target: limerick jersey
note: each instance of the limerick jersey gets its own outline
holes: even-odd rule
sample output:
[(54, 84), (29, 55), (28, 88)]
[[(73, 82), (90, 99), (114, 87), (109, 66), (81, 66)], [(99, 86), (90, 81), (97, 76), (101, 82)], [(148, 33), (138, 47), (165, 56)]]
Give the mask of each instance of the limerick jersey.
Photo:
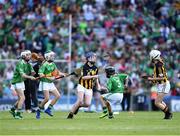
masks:
[[(42, 74), (47, 75), (51, 73), (55, 70), (57, 69), (57, 67), (55, 63), (54, 62), (48, 63), (50, 62), (45, 61), (40, 68), (38, 72), (38, 74)], [(49, 79), (45, 78), (41, 78), (40, 81), (45, 82), (51, 83), (53, 82)]]
[(28, 75), (32, 73), (33, 71), (34, 73), (34, 71), (31, 65), (25, 61), (24, 60), (20, 60), (16, 65), (16, 67), (14, 73), (13, 78), (11, 82), (13, 84), (22, 82), (26, 79), (22, 77), (22, 74), (27, 74)]
[(112, 76), (111, 76), (108, 81), (107, 86), (108, 89), (110, 93), (123, 93), (124, 91), (124, 87), (125, 79), (129, 76), (126, 74), (116, 74)]
[[(91, 68), (87, 63), (83, 65), (81, 73), (81, 76), (84, 76), (91, 75), (91, 76), (99, 74), (98, 73), (98, 69), (94, 64)], [(93, 85), (94, 79), (84, 79), (80, 78), (79, 80), (79, 84), (86, 88), (87, 89), (92, 89), (93, 87)]]
[(160, 77), (160, 78), (164, 77), (165, 79), (161, 81), (156, 81), (156, 83), (160, 83), (158, 84), (164, 83), (168, 81), (166, 70), (164, 67), (164, 63), (161, 59), (157, 64), (154, 64), (154, 77)]

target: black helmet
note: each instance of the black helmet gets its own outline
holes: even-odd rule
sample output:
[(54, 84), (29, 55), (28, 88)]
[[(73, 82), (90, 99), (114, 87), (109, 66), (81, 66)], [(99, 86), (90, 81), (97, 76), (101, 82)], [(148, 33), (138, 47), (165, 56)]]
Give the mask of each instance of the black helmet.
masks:
[(115, 68), (111, 66), (107, 66), (105, 69), (107, 79), (108, 78), (110, 78), (110, 76), (115, 74)]

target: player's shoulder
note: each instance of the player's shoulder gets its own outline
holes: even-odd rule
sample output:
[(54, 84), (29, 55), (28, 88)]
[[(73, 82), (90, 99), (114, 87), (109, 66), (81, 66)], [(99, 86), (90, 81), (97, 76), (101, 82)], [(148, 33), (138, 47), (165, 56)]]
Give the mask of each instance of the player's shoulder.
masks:
[(16, 67), (18, 65), (22, 65), (26, 64), (24, 60), (21, 59), (17, 62)]

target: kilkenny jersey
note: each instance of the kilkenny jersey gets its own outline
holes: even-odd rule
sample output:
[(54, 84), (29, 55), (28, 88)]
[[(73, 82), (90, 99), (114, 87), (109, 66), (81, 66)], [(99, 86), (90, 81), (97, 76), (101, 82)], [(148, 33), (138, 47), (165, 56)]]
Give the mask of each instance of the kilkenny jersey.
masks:
[[(57, 70), (57, 67), (55, 63), (54, 62), (48, 63), (50, 62), (45, 61), (41, 66), (39, 69), (38, 74), (42, 74), (47, 75), (51, 74), (56, 68)], [(45, 82), (51, 83), (53, 82), (49, 79), (45, 78), (41, 78), (40, 81)]]
[(81, 76), (79, 80), (79, 84), (86, 88), (87, 89), (92, 89), (93, 88), (94, 80), (95, 79), (82, 79), (82, 76), (92, 75), (90, 76), (95, 75), (99, 74), (98, 73), (98, 68), (94, 65), (90, 67), (87, 63), (83, 65), (81, 72)]
[(16, 65), (15, 71), (14, 72), (13, 77), (11, 81), (12, 85), (13, 84), (22, 82), (26, 79), (22, 77), (22, 74), (30, 75), (33, 71), (34, 73), (34, 71), (31, 65), (25, 61), (24, 60), (20, 60)]
[(154, 64), (154, 75), (152, 76), (156, 77), (165, 78), (164, 80), (159, 81), (155, 81), (155, 83), (160, 83), (158, 84), (164, 83), (168, 80), (166, 70), (164, 67), (164, 63), (163, 60), (160, 60), (158, 63)]
[(124, 92), (124, 88), (125, 80), (128, 76), (127, 74), (116, 74), (112, 76), (111, 76), (108, 81), (107, 83), (107, 87), (110, 93), (123, 93)]

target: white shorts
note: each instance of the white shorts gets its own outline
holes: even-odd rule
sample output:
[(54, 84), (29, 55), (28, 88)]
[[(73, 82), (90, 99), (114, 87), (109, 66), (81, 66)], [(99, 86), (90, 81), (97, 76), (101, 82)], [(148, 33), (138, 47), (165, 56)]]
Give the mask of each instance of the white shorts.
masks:
[(123, 99), (123, 93), (105, 93), (107, 94), (103, 94), (102, 96), (106, 101), (107, 99), (110, 103), (114, 104), (119, 103), (121, 103)]
[(81, 85), (79, 84), (78, 83), (77, 90), (79, 92), (83, 92), (85, 95), (92, 96), (93, 92), (92, 89), (87, 89)]
[(25, 86), (24, 82), (20, 82), (20, 83), (11, 84), (11, 90), (16, 90), (14, 91), (18, 90), (23, 91), (25, 90)]
[(40, 81), (39, 87), (39, 91), (52, 91), (57, 90), (57, 89), (54, 84), (55, 83), (49, 83)]
[(170, 84), (168, 80), (167, 82), (163, 84), (159, 84), (157, 85), (158, 93), (169, 93), (170, 89)]

